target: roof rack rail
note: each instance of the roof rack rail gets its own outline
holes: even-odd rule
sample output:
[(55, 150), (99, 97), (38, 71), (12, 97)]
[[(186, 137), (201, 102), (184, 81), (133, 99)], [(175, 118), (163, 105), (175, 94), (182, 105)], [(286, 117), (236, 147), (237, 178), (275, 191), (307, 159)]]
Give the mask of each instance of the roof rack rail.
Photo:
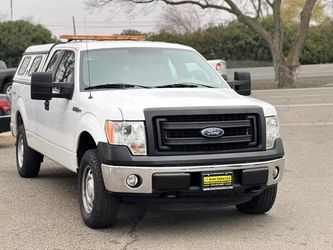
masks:
[(73, 41), (78, 40), (76, 41), (89, 40), (105, 41), (110, 40), (145, 40), (145, 36), (143, 35), (60, 35), (59, 38), (61, 39), (65, 39), (69, 41)]

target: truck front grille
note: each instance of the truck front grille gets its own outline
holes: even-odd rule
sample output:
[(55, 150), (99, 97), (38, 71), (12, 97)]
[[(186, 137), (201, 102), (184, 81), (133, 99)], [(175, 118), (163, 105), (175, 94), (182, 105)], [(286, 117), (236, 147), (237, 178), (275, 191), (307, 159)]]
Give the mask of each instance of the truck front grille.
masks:
[[(151, 120), (150, 124), (152, 127), (153, 133), (148, 134), (149, 147), (149, 153), (153, 155), (193, 154), (222, 153), (247, 152), (248, 151), (260, 150), (262, 146), (262, 119), (260, 109), (256, 112), (246, 112), (246, 110), (239, 111), (230, 109), (232, 110), (223, 110), (213, 111), (209, 110), (207, 114), (197, 113), (200, 111), (192, 111), (188, 115), (186, 110), (180, 112), (165, 114), (148, 115)], [(221, 128), (224, 132), (223, 136), (216, 138), (208, 138), (202, 135), (202, 130), (207, 128)]]

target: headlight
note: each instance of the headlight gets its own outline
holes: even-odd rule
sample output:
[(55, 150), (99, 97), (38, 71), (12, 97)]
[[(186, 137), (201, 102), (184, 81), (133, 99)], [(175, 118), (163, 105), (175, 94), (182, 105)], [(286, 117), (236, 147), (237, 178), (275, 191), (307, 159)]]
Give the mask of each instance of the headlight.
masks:
[(274, 146), (274, 141), (280, 137), (279, 132), (278, 118), (274, 116), (275, 117), (266, 117), (266, 149), (272, 149)]
[(105, 130), (107, 137), (109, 143), (117, 145), (125, 145), (129, 148), (133, 155), (146, 155), (146, 142), (145, 129), (144, 122), (129, 122), (125, 121), (119, 122), (106, 121), (105, 126)]

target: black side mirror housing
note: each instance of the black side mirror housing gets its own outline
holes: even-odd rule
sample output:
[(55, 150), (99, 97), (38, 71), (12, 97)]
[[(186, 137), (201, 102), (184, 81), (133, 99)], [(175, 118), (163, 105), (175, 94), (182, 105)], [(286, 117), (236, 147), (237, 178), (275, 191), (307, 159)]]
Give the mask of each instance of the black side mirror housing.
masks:
[(251, 95), (251, 76), (249, 72), (235, 72), (234, 75), (234, 81), (228, 81), (228, 83), (232, 89), (233, 88), (238, 94), (245, 96), (247, 96)]
[(47, 101), (52, 99), (53, 98), (59, 98), (72, 99), (73, 94), (74, 90), (74, 84), (68, 83), (57, 83), (52, 81), (53, 77), (52, 73), (50, 72), (33, 72), (31, 78), (31, 99), (36, 100), (45, 100)]

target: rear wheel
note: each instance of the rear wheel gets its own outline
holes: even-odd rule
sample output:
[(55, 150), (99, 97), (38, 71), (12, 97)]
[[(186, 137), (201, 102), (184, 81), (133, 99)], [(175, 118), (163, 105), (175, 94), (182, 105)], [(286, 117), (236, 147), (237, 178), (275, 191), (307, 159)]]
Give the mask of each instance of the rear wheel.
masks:
[(38, 176), (40, 168), (41, 163), (43, 160), (43, 155), (30, 148), (27, 143), (26, 135), (24, 126), (23, 124), (19, 126), (18, 133), (16, 139), (16, 155), (17, 169), (20, 176), (25, 178), (34, 177)]
[(236, 205), (237, 208), (241, 211), (248, 214), (262, 214), (267, 212), (273, 207), (276, 197), (278, 187), (277, 184), (266, 189), (259, 195), (255, 197), (251, 200), (242, 204)]
[(119, 209), (119, 199), (112, 195), (108, 194), (105, 188), (101, 169), (101, 165), (98, 154), (96, 149), (92, 149), (85, 152), (82, 159), (80, 164), (79, 175), (79, 200), (81, 213), (83, 220), (88, 227), (93, 228), (105, 228), (114, 225), (116, 221)]

